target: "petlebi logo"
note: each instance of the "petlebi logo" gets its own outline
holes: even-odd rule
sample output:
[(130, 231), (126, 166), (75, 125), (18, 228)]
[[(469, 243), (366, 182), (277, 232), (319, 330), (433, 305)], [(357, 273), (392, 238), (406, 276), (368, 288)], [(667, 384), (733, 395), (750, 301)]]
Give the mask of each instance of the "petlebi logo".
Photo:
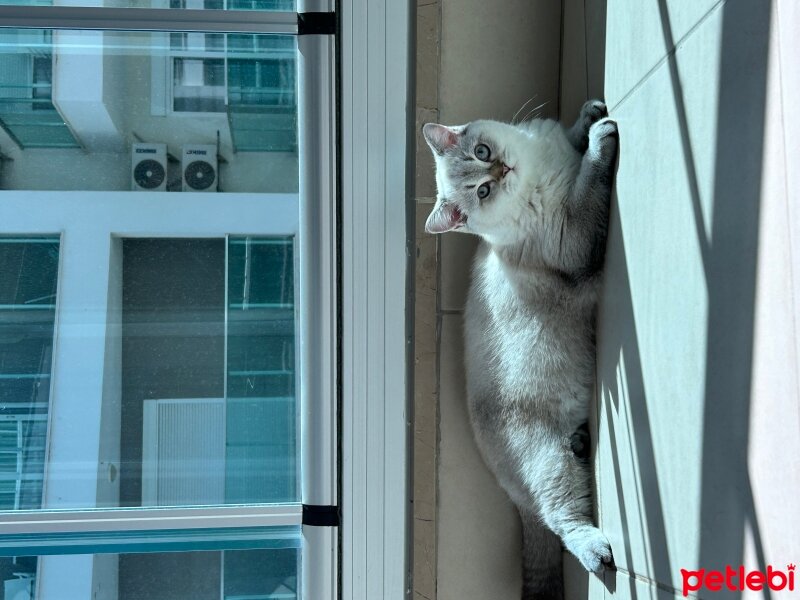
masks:
[(704, 589), (714, 592), (724, 589), (731, 591), (741, 591), (745, 590), (760, 591), (767, 589), (777, 592), (795, 590), (795, 564), (788, 564), (785, 571), (775, 568), (769, 564), (764, 572), (757, 570), (746, 572), (743, 565), (737, 568), (727, 565), (723, 571), (701, 569), (693, 571), (681, 569), (682, 579), (682, 591), (684, 598), (691, 592), (696, 592)]

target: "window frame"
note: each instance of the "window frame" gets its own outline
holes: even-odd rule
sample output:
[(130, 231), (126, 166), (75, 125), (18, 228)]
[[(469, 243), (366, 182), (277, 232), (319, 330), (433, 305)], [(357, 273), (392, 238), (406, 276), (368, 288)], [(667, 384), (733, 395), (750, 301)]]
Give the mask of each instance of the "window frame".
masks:
[[(303, 596), (319, 600), (336, 597), (358, 600), (405, 598), (410, 588), (410, 454), (413, 367), (412, 350), (413, 192), (411, 157), (413, 153), (412, 50), (414, 3), (409, 0), (337, 0), (338, 35), (298, 35), (298, 77), (304, 90), (299, 99), (300, 198), (315, 198), (317, 203), (301, 202), (300, 236), (319, 235), (321, 242), (303, 264), (316, 266), (302, 273), (300, 308), (308, 322), (319, 326), (323, 336), (316, 348), (305, 347), (301, 388), (318, 390), (323, 410), (302, 435), (303, 443), (317, 434), (330, 452), (319, 452), (304, 464), (303, 501), (309, 505), (337, 506), (342, 519), (340, 527), (303, 526), (304, 563), (325, 565), (310, 582), (303, 573)], [(0, 27), (10, 27), (298, 34), (296, 13), (167, 9), (1, 6)], [(265, 517), (263, 507), (217, 507), (200, 509), (171, 509), (149, 521), (165, 526), (180, 510), (195, 511), (193, 528), (253, 526)], [(1, 529), (18, 520), (22, 529), (56, 524), (64, 514), (5, 515), (0, 515)], [(298, 0), (297, 12), (331, 12), (332, 0)], [(312, 160), (304, 160), (303, 149), (318, 148)], [(99, 512), (93, 511), (82, 527), (98, 521)], [(320, 279), (330, 296), (319, 297)], [(119, 511), (111, 511), (110, 521), (119, 520)]]
[(342, 307), (342, 587), (342, 598), (364, 600), (405, 598), (411, 594), (411, 440), (413, 436), (413, 287), (414, 258), (413, 195), (414, 112), (413, 89), (413, 23), (416, 2), (389, 0), (340, 0), (341, 47), (341, 107)]

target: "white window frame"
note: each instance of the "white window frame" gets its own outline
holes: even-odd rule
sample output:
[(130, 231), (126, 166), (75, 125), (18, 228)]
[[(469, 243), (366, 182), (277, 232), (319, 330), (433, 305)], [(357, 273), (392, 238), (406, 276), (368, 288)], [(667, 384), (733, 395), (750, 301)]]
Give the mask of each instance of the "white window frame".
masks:
[[(318, 344), (302, 348), (304, 367), (301, 386), (322, 399), (308, 433), (322, 437), (315, 456), (304, 465), (303, 500), (306, 504), (340, 505), (341, 527), (303, 527), (306, 564), (326, 564), (325, 572), (302, 584), (308, 600), (323, 600), (337, 596), (349, 600), (401, 599), (410, 595), (410, 518), (411, 360), (410, 276), (413, 263), (411, 158), (413, 121), (411, 40), (414, 3), (410, 0), (338, 0), (340, 121), (337, 137), (334, 98), (336, 64), (333, 38), (322, 35), (299, 36), (299, 78), (305, 87), (300, 102), (300, 197), (315, 199), (317, 203), (301, 202), (300, 229), (301, 237), (317, 235), (320, 242), (303, 260), (300, 307), (308, 324), (324, 333)], [(297, 33), (294, 14), (239, 11), (226, 12), (185, 10), (2, 6), (0, 10), (0, 25), (73, 28), (256, 33)], [(196, 512), (179, 515), (175, 510), (146, 515), (145, 529), (170, 528), (190, 521), (200, 527), (236, 527), (243, 523), (264, 523), (272, 518), (256, 507), (183, 510)], [(63, 515), (37, 513), (24, 515), (0, 515), (3, 531), (59, 530), (70, 529)], [(97, 513), (72, 515), (86, 526), (113, 529), (120, 516), (109, 510), (105, 519)], [(298, 13), (331, 11), (332, 0), (298, 0)], [(6, 215), (5, 192), (0, 195), (0, 225)], [(337, 419), (340, 426), (340, 458), (336, 455)], [(282, 523), (296, 522), (297, 514), (281, 515)], [(338, 369), (328, 358), (340, 351)], [(318, 148), (313, 157), (303, 156), (303, 149)], [(318, 289), (328, 290), (334, 297), (319, 297)], [(335, 415), (337, 389), (342, 403)], [(335, 331), (338, 313), (340, 337)]]
[(411, 65), (413, 2), (393, 0), (343, 0), (341, 4), (341, 146), (343, 305), (342, 508), (342, 598), (358, 600), (395, 599), (411, 597), (410, 523), (412, 406), (410, 399), (412, 391), (412, 326), (409, 276), (413, 273), (412, 215), (413, 201), (412, 165), (414, 109)]

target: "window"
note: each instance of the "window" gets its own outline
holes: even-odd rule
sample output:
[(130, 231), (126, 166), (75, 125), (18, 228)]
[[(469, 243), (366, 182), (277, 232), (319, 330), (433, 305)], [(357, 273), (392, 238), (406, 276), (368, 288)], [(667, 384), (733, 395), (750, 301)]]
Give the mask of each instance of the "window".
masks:
[[(0, 53), (29, 74), (0, 90), (4, 104), (52, 116), (48, 123), (2, 118), (0, 177), (0, 294), (35, 274), (51, 287), (6, 300), (13, 310), (0, 307), (0, 372), (9, 418), (1, 421), (0, 575), (5, 590), (45, 600), (148, 597), (305, 599), (400, 597), (405, 587), (406, 442), (405, 195), (408, 6), (402, 3), (344, 2), (340, 15), (342, 80), (337, 83), (333, 35), (313, 32), (319, 18), (280, 11), (326, 12), (328, 2), (262, 2), (164, 8), (0, 6), (0, 27), (9, 40)], [(341, 88), (341, 164), (337, 166), (336, 87)], [(202, 581), (202, 595), (186, 581)]]
[[(183, 60), (182, 83), (197, 84), (194, 59), (172, 56), (173, 41), (187, 40), (189, 53), (201, 33), (27, 29), (6, 31), (13, 39), (40, 39), (40, 47), (0, 45), (0, 57), (23, 57), (32, 81), (46, 79), (49, 87), (29, 87), (25, 102), (44, 97), (78, 146), (22, 143), (23, 129), (0, 131), (0, 146), (12, 160), (3, 163), (0, 311), (0, 493), (6, 528), (21, 520), (35, 522), (38, 533), (20, 525), (20, 538), (8, 538), (0, 563), (3, 585), (12, 592), (48, 600), (91, 598), (330, 598), (336, 589), (319, 576), (332, 569), (334, 535), (318, 540), (303, 534), (303, 505), (310, 492), (325, 500), (310, 503), (335, 507), (334, 489), (316, 490), (317, 480), (304, 481), (304, 462), (334, 454), (334, 448), (303, 437), (307, 418), (333, 425), (334, 395), (311, 397), (303, 392), (303, 372), (321, 331), (307, 322), (308, 291), (325, 296), (324, 284), (306, 274), (302, 256), (319, 253), (317, 239), (301, 233), (301, 212), (313, 215), (315, 208), (302, 206), (299, 188), (297, 40), (289, 35), (208, 33), (213, 59), (201, 58), (200, 80), (222, 88), (220, 109), (188, 119), (177, 111), (152, 112), (152, 99), (163, 91), (153, 86), (152, 67), (160, 60)], [(325, 562), (302, 560), (315, 553), (328, 556)], [(64, 525), (64, 519), (80, 519), (81, 525)], [(328, 350), (318, 361), (334, 361)]]
[(41, 507), (53, 347), (60, 240), (52, 237), (0, 237), (0, 309), (2, 313), (0, 353), (0, 459), (0, 510), (36, 509)]
[(63, 120), (52, 102), (53, 76), (51, 31), (39, 31), (7, 30), (0, 32), (0, 45), (8, 50), (0, 54), (0, 126), (13, 143), (22, 148), (77, 148), (78, 144), (67, 125)]
[[(266, 549), (177, 552), (150, 552), (109, 553), (90, 555), (52, 555), (0, 558), (0, 576), (4, 583), (4, 598), (51, 598), (67, 600), (74, 598), (148, 598), (168, 600), (295, 600), (302, 597), (298, 575), (300, 571), (299, 536), (295, 533), (294, 540), (284, 535), (271, 540), (273, 547)], [(95, 581), (75, 575), (84, 572), (87, 564), (91, 565)]]
[[(154, 58), (152, 71), (153, 83), (153, 114), (176, 113), (191, 117), (196, 113), (226, 113), (234, 152), (292, 152), (297, 150), (296, 127), (297, 101), (296, 90), (295, 47), (294, 40), (287, 36), (266, 36), (183, 33), (170, 35), (170, 50), (167, 57)], [(169, 81), (168, 89), (161, 93), (155, 93), (163, 85), (163, 81)]]

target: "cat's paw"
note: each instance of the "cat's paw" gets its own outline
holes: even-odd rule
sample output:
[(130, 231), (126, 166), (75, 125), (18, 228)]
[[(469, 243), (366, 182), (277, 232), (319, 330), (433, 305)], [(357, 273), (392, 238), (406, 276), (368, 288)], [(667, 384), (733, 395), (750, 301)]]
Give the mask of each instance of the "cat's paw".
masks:
[(589, 130), (589, 144), (588, 153), (593, 160), (613, 160), (615, 157), (619, 136), (617, 122), (611, 119), (606, 117), (594, 123)]
[(615, 568), (611, 546), (604, 534), (595, 527), (587, 525), (572, 532), (563, 540), (566, 547), (581, 563), (588, 572), (600, 573), (605, 568)]
[(601, 119), (608, 115), (606, 104), (600, 100), (596, 99), (585, 102), (581, 109), (579, 117), (568, 133), (568, 138), (573, 147), (581, 153), (585, 152), (589, 144), (589, 133), (592, 126)]
[(606, 104), (600, 100), (595, 99), (585, 102), (581, 109), (580, 116), (586, 130), (588, 132), (592, 124), (609, 115)]

